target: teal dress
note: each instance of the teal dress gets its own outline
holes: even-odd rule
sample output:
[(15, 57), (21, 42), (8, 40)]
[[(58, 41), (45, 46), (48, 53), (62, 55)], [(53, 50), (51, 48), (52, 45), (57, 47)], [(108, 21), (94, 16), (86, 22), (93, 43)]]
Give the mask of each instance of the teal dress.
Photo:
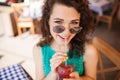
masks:
[[(46, 76), (48, 75), (51, 70), (50, 65), (50, 60), (52, 57), (56, 52), (48, 45), (41, 47), (42, 52), (43, 62), (44, 72)], [(84, 66), (83, 55), (79, 57), (76, 57), (75, 55), (71, 58), (70, 59), (68, 55), (67, 65), (68, 64), (74, 66), (74, 71), (77, 71), (78, 72), (80, 76), (84, 75)], [(69, 51), (67, 53), (69, 56)]]

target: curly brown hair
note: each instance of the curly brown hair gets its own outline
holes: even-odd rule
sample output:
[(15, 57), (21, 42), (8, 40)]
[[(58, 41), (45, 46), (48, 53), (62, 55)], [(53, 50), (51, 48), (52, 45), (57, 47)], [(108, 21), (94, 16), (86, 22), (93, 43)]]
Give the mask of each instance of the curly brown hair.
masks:
[(88, 2), (87, 0), (46, 0), (46, 1), (43, 7), (41, 20), (40, 21), (40, 27), (39, 27), (41, 31), (42, 35), (42, 36), (44, 40), (40, 41), (37, 45), (39, 46), (50, 45), (50, 44), (53, 39), (53, 37), (51, 37), (49, 26), (49, 19), (52, 12), (53, 7), (56, 3), (61, 4), (66, 6), (75, 8), (81, 15), (80, 22), (80, 24), (79, 25), (83, 27), (82, 31), (76, 34), (74, 38), (70, 41), (70, 57), (74, 56), (73, 55), (73, 50), (77, 51), (76, 52), (76, 54), (75, 55), (79, 57), (81, 55), (83, 55), (84, 51), (85, 41), (88, 40), (87, 37), (88, 34), (92, 32), (93, 32), (94, 28), (93, 23), (93, 19), (90, 9), (89, 11)]

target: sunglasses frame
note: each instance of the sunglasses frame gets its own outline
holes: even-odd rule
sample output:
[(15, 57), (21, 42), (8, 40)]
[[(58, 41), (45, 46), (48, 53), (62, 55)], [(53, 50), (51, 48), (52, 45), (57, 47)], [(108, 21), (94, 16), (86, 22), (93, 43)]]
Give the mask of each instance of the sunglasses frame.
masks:
[[(61, 33), (64, 32), (65, 28), (64, 26), (54, 26), (53, 28), (53, 32), (57, 33)], [(80, 27), (74, 27), (69, 29), (70, 33), (73, 34), (79, 33), (82, 29), (81, 25)], [(76, 30), (72, 28), (79, 28), (79, 30), (78, 31), (74, 31)], [(73, 29), (73, 33), (72, 31)]]

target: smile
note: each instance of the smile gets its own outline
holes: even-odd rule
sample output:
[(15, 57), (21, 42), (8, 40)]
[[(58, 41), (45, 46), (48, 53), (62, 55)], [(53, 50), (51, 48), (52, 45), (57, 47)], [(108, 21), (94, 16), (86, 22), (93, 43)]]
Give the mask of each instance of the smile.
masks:
[(63, 37), (59, 35), (57, 36), (59, 37), (63, 40), (65, 40), (65, 38), (68, 42), (69, 37)]

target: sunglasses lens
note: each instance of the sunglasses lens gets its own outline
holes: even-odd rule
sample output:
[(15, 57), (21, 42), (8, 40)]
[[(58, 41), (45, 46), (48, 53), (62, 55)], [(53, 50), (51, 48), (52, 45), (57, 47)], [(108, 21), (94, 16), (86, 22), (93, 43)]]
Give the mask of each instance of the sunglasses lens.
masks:
[[(58, 33), (62, 33), (65, 29), (65, 27), (61, 26), (57, 26), (53, 27), (53, 32)], [(71, 28), (70, 31), (73, 35), (74, 34), (80, 32), (82, 29), (82, 27), (73, 27), (75, 28)]]
[(62, 26), (55, 26), (54, 28), (53, 26), (53, 31), (56, 33), (60, 33), (64, 31), (65, 28)]
[(81, 31), (82, 27), (73, 27), (75, 28), (71, 28), (70, 31), (73, 35), (74, 34), (77, 33)]

